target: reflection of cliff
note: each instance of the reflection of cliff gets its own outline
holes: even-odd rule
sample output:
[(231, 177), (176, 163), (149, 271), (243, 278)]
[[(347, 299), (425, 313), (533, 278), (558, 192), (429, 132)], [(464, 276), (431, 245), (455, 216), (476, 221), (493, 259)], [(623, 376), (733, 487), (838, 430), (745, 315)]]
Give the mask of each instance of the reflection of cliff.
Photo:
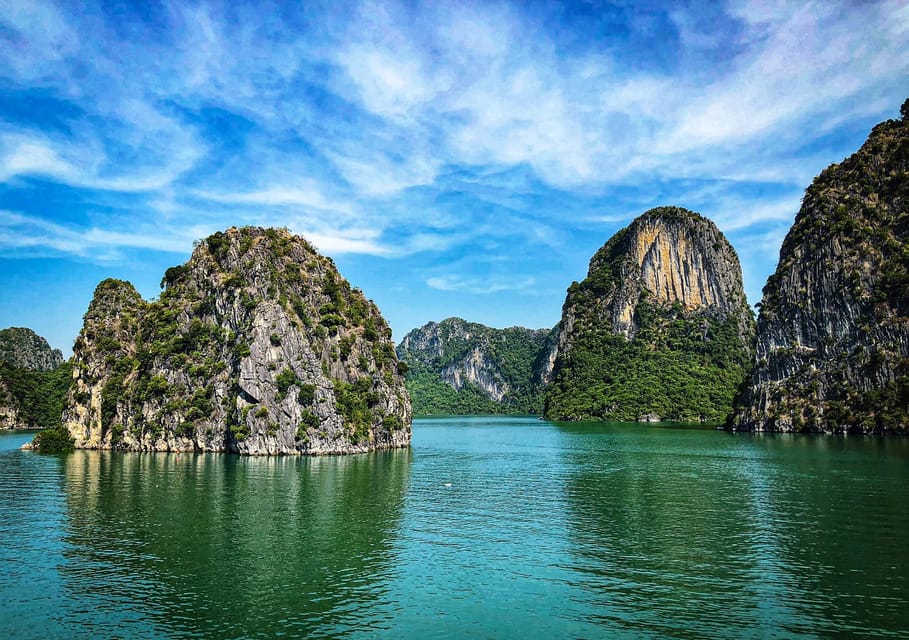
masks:
[(831, 438), (778, 435), (754, 439), (770, 463), (762, 471), (770, 476), (762, 482), (767, 486), (768, 510), (774, 526), (763, 533), (761, 543), (772, 536), (778, 545), (777, 566), (789, 569), (781, 578), (788, 591), (799, 594), (790, 605), (800, 618), (820, 620), (809, 631), (817, 638), (858, 638), (909, 637), (909, 582), (909, 557), (904, 550), (909, 528), (906, 506), (909, 501), (909, 439)]
[(566, 462), (571, 472), (567, 477), (568, 522), (575, 558), (572, 564), (579, 567), (599, 622), (618, 634), (629, 633), (634, 637), (735, 637), (735, 633), (721, 634), (723, 611), (735, 607), (723, 597), (725, 589), (746, 587), (737, 573), (746, 568), (744, 543), (729, 527), (748, 520), (749, 501), (747, 495), (728, 489), (739, 480), (740, 466), (712, 458), (699, 433), (690, 431), (650, 430), (642, 433), (635, 427), (582, 423), (558, 426), (583, 448), (570, 447)]
[(593, 604), (599, 622), (612, 631), (637, 637), (883, 637), (886, 630), (909, 630), (909, 613), (905, 609), (909, 588), (901, 579), (909, 572), (909, 560), (901, 547), (909, 528), (904, 506), (909, 497), (906, 479), (909, 444), (900, 438), (888, 441), (842, 440), (828, 442), (796, 437), (725, 437), (710, 431), (653, 429), (643, 433), (630, 427), (592, 423), (558, 426), (569, 439), (566, 446), (566, 501), (574, 567), (578, 567), (586, 604)]
[(67, 541), (73, 545), (69, 564), (62, 569), (66, 587), (86, 599), (96, 598), (97, 608), (127, 609), (168, 636), (195, 634), (222, 637), (273, 637), (279, 630), (298, 636), (338, 629), (355, 619), (362, 604), (382, 598), (382, 584), (393, 565), (392, 549), (409, 475), (410, 451), (402, 450), (343, 457), (303, 458), (241, 458), (234, 456), (158, 454), (152, 455), (80, 451), (65, 458), (68, 514)]

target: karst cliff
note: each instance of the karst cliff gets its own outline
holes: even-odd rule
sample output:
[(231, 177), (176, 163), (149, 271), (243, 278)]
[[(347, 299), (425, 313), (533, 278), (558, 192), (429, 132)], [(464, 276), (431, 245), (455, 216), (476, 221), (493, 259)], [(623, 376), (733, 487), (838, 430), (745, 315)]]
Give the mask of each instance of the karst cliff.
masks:
[(800, 211), (781, 248), (779, 265), (766, 284), (758, 321), (754, 369), (737, 398), (735, 412), (727, 426), (734, 430), (885, 433), (909, 430), (909, 100), (902, 106), (902, 118), (878, 124), (857, 153), (823, 171), (806, 191)]
[(552, 382), (546, 393), (545, 417), (558, 420), (647, 420), (723, 421), (731, 409), (733, 394), (744, 377), (751, 358), (754, 322), (744, 295), (739, 260), (730, 244), (710, 220), (679, 207), (662, 207), (648, 211), (610, 239), (591, 259), (587, 279), (570, 287), (564, 305)]
[(231, 451), (249, 455), (351, 453), (409, 445), (411, 432), (411, 408), (389, 330), (376, 305), (341, 277), (331, 259), (318, 254), (307, 241), (284, 230), (248, 227), (217, 233), (198, 243), (189, 262), (166, 271), (159, 299), (147, 303), (127, 281), (107, 280), (98, 285), (73, 350), (74, 379), (62, 420), (78, 447), (150, 451)]
[(440, 322), (431, 322), (408, 333), (397, 347), (398, 358), (407, 364), (407, 385), (413, 401), (414, 413), (421, 414), (538, 413), (542, 411), (543, 388), (550, 376), (556, 333), (546, 329), (535, 330), (522, 327), (498, 329), (456, 318), (449, 318)]
[(0, 331), (0, 429), (40, 429), (59, 426), (63, 407), (63, 401), (72, 378), (70, 364), (64, 362), (60, 350), (51, 348), (46, 339), (28, 328), (12, 327)]

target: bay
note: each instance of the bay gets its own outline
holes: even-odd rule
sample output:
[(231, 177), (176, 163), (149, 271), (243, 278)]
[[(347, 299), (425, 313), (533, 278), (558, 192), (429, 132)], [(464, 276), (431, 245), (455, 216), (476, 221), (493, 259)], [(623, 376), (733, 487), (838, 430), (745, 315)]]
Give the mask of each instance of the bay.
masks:
[(417, 419), (412, 449), (342, 457), (306, 458), (243, 458), (227, 455), (149, 454), (85, 451), (49, 457), (18, 449), (32, 434), (0, 434), (0, 638), (343, 638), (892, 638), (909, 636), (909, 439), (730, 434), (702, 428), (611, 424), (554, 424), (527, 417)]

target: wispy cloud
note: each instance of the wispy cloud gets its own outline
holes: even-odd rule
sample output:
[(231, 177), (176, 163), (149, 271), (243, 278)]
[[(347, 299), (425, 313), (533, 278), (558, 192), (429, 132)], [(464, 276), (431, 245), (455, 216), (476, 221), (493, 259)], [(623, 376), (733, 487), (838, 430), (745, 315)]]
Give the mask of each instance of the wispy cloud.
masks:
[[(11, 0), (0, 5), (0, 187), (5, 198), (0, 256), (36, 250), (97, 261), (114, 261), (137, 249), (170, 253), (188, 252), (193, 239), (232, 224), (280, 225), (305, 234), (323, 251), (399, 263), (402, 279), (438, 291), (534, 293), (540, 284), (577, 278), (592, 250), (641, 211), (661, 203), (686, 205), (714, 218), (736, 243), (753, 283), (767, 277), (776, 253), (751, 249), (779, 239), (796, 211), (802, 190), (820, 169), (852, 152), (873, 122), (896, 114), (909, 77), (909, 8), (900, 0), (865, 3), (833, 2), (773, 3), (758, 1), (705, 4), (644, 12), (620, 2), (608, 15), (593, 3), (418, 3), (371, 0), (295, 8), (284, 3), (163, 2), (143, 9), (94, 3)], [(514, 256), (513, 264), (490, 274), (472, 266), (493, 252)], [(528, 278), (526, 263), (554, 273)]]
[(426, 284), (431, 288), (450, 292), (459, 292), (473, 294), (491, 294), (506, 291), (521, 291), (532, 287), (536, 282), (535, 278), (527, 277), (515, 280), (500, 278), (493, 280), (481, 280), (449, 275), (450, 276), (431, 277), (426, 280)]
[(279, 186), (258, 191), (244, 192), (231, 192), (217, 193), (205, 191), (190, 191), (191, 195), (210, 201), (235, 205), (258, 205), (270, 207), (277, 207), (294, 206), (311, 208), (341, 214), (352, 214), (354, 210), (349, 201), (333, 200), (323, 195), (317, 185), (313, 185), (309, 188), (291, 188), (284, 186)]
[(79, 229), (50, 222), (41, 218), (0, 210), (0, 247), (17, 250), (50, 250), (106, 262), (120, 257), (119, 250), (125, 248), (149, 249), (172, 253), (184, 253), (192, 243), (192, 239), (156, 233), (154, 229), (144, 226), (129, 233), (112, 231), (96, 228)]

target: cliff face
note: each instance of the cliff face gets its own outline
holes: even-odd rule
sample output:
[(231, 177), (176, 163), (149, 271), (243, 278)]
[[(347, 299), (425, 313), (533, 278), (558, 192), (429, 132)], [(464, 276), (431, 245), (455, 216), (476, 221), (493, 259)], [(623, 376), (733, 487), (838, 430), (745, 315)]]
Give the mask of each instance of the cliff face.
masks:
[(5, 380), (0, 379), (0, 429), (10, 429), (26, 427), (20, 416), (20, 401), (14, 396)]
[(79, 447), (180, 451), (233, 451), (248, 455), (353, 453), (410, 444), (410, 404), (387, 325), (376, 307), (341, 277), (330, 259), (318, 255), (306, 241), (283, 230), (254, 228), (231, 229), (200, 242), (188, 263), (167, 270), (159, 300), (145, 303), (130, 283), (108, 279), (98, 286), (74, 348), (74, 379), (63, 420)]
[(60, 349), (52, 349), (44, 338), (27, 328), (11, 327), (0, 331), (0, 361), (6, 362), (10, 367), (38, 371), (51, 371), (63, 364), (63, 357)]
[(906, 431), (909, 427), (909, 172), (909, 100), (903, 105), (901, 121), (892, 120), (876, 126), (859, 152), (823, 171), (807, 190), (800, 211), (781, 248), (779, 266), (766, 285), (758, 322), (754, 370), (736, 400), (735, 412), (729, 424), (731, 429), (760, 431), (867, 432)]
[(533, 330), (520, 327), (497, 329), (455, 318), (449, 318), (439, 323), (431, 322), (408, 333), (397, 348), (398, 357), (408, 365), (407, 383), (413, 399), (415, 412), (419, 414), (448, 413), (458, 414), (481, 413), (539, 413), (542, 407), (542, 384), (547, 372), (547, 359), (540, 355), (553, 340), (548, 341), (550, 330)]
[(586, 280), (570, 286), (563, 311), (552, 381), (546, 397), (546, 416), (553, 419), (667, 419), (716, 421), (724, 419), (731, 408), (732, 395), (744, 376), (751, 354), (754, 324), (742, 287), (741, 269), (735, 252), (713, 223), (695, 213), (674, 206), (651, 209), (609, 240), (592, 258)]

